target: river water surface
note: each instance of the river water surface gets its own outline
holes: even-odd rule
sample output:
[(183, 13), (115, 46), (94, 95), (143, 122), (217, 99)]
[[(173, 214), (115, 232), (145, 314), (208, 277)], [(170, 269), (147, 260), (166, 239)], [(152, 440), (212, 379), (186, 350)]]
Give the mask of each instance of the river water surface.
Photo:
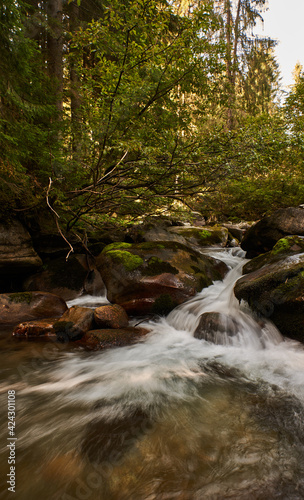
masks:
[[(7, 491), (8, 458), (7, 391), (14, 389), (16, 393), (16, 500), (227, 500), (267, 500), (271, 499), (304, 500), (304, 345), (283, 338), (270, 322), (254, 318), (244, 305), (240, 307), (233, 294), (233, 284), (240, 275), (244, 259), (239, 249), (210, 253), (226, 262), (231, 269), (223, 282), (217, 282), (188, 302), (171, 312), (169, 317), (145, 324), (152, 332), (136, 345), (99, 352), (88, 352), (79, 347), (64, 344), (20, 341), (11, 338), (9, 331), (2, 331), (0, 358), (1, 380), (1, 498), (13, 498), (14, 494)], [(227, 337), (224, 345), (217, 345), (192, 337), (200, 315), (212, 311), (222, 312), (233, 317), (239, 326), (239, 334), (232, 338)]]

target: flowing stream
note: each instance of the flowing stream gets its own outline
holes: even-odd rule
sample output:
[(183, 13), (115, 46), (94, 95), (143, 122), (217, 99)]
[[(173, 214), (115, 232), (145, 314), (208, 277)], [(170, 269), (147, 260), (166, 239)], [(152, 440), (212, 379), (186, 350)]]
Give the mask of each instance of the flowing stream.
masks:
[[(16, 393), (16, 499), (21, 500), (187, 500), (269, 500), (273, 499), (304, 500), (304, 345), (283, 338), (269, 321), (254, 317), (244, 305), (239, 305), (233, 294), (233, 285), (241, 273), (244, 257), (239, 249), (211, 251), (210, 254), (225, 261), (231, 269), (223, 282), (217, 282), (171, 312), (168, 317), (144, 323), (152, 332), (145, 338), (133, 346), (97, 352), (90, 352), (67, 344), (19, 341), (11, 338), (8, 331), (3, 331), (1, 338), (1, 456), (1, 498), (11, 498), (13, 494), (7, 491), (8, 455), (7, 440), (7, 391), (14, 389)], [(238, 324), (238, 333), (232, 337), (225, 335), (222, 346), (193, 337), (201, 315), (206, 312), (218, 312), (229, 315)], [(86, 298), (86, 305), (91, 305), (91, 298)]]

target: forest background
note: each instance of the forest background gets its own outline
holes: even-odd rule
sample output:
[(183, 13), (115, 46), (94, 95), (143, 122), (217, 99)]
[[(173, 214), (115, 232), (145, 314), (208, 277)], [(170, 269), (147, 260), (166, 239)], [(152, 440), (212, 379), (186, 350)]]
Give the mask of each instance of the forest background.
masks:
[(258, 0), (8, 0), (0, 8), (0, 202), (2, 218), (33, 216), (46, 208), (55, 211), (64, 232), (79, 227), (129, 223), (152, 214), (176, 214), (180, 219), (193, 213), (221, 220), (255, 220), (280, 207), (304, 203), (304, 73), (300, 64), (295, 68), (293, 85), (288, 94), (280, 89), (280, 75), (274, 54), (275, 40), (252, 35), (255, 25), (262, 20), (268, 1)]

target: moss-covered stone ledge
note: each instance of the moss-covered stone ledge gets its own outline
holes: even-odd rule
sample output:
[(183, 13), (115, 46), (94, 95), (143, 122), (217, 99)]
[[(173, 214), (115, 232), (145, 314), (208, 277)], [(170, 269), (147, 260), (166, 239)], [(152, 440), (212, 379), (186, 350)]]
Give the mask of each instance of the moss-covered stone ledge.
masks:
[(67, 306), (65, 302), (62, 298), (50, 293), (37, 291), (31, 292), (22, 292), (0, 295), (0, 324), (17, 324), (23, 321), (26, 321), (43, 318), (59, 317), (67, 310)]
[(300, 254), (304, 252), (304, 237), (302, 236), (291, 235), (281, 239), (277, 242), (271, 251), (267, 252), (256, 257), (249, 261), (243, 268), (243, 274), (247, 274), (251, 272), (255, 271), (263, 267), (263, 266), (277, 262), (289, 256)]
[(106, 246), (97, 259), (96, 266), (102, 277), (107, 289), (108, 298), (110, 302), (120, 304), (129, 314), (143, 314), (157, 312), (165, 314), (216, 280), (222, 279), (228, 270), (227, 266), (220, 261), (204, 255), (187, 245), (174, 241), (157, 241), (132, 244), (128, 243), (116, 243)]

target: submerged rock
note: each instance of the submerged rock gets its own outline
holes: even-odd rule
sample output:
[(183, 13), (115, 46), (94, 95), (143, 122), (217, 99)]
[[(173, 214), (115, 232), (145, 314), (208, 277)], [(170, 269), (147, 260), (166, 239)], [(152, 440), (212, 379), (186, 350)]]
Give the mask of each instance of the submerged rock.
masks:
[(200, 339), (208, 341), (216, 344), (223, 345), (227, 344), (229, 337), (233, 337), (238, 333), (239, 329), (238, 323), (235, 319), (230, 316), (223, 313), (215, 312), (206, 312), (200, 316), (199, 323), (194, 333), (194, 337)]
[(24, 292), (5, 294), (0, 294), (0, 324), (16, 324), (25, 321), (29, 321), (34, 319), (54, 317), (59, 317), (67, 310), (67, 306), (64, 300), (56, 295), (45, 292), (35, 291), (31, 292)]
[(209, 286), (213, 281), (222, 279), (228, 271), (227, 265), (216, 259), (203, 255), (189, 247), (177, 242), (147, 242), (139, 244), (119, 243), (110, 245), (106, 247), (97, 259), (96, 266), (100, 272), (107, 289), (107, 295), (110, 302), (119, 304), (130, 314), (144, 314), (149, 313), (166, 314), (176, 306), (182, 303), (205, 287)]
[(244, 276), (237, 281), (234, 290), (236, 296), (239, 300), (244, 299), (252, 309), (263, 316), (271, 319), (283, 335), (304, 342), (304, 254), (296, 254), (264, 266)]
[(273, 214), (262, 219), (248, 229), (242, 241), (241, 246), (247, 253), (247, 258), (252, 258), (262, 253), (270, 251), (278, 240), (289, 235), (297, 235), (304, 236), (304, 209), (302, 208), (288, 207), (290, 208), (283, 208), (276, 211)]
[(148, 413), (140, 408), (135, 408), (130, 410), (127, 414), (120, 416), (96, 419), (87, 426), (81, 447), (81, 452), (90, 462), (99, 464), (105, 462), (111, 465), (117, 464), (132, 447), (136, 445), (138, 439), (143, 435), (150, 431), (154, 423)]

